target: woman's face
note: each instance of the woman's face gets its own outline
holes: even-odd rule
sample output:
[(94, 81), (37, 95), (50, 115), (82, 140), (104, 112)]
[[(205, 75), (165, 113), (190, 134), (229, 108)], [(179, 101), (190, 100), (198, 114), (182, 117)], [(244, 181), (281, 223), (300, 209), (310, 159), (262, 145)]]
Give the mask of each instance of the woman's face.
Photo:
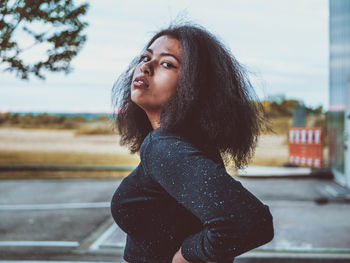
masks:
[(147, 113), (155, 113), (160, 114), (162, 107), (168, 100), (175, 91), (177, 86), (180, 72), (182, 50), (180, 42), (173, 38), (166, 36), (158, 37), (143, 54), (138, 65), (137, 65), (133, 75), (131, 87), (131, 100), (143, 109)]

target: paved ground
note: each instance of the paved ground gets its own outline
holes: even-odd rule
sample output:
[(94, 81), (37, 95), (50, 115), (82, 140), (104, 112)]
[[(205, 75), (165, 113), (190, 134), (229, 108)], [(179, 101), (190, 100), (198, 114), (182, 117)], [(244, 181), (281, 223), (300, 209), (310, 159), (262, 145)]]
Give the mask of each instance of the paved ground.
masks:
[(67, 260), (71, 258), (77, 259), (73, 252), (82, 245), (84, 241), (110, 218), (109, 202), (115, 190), (119, 184), (119, 180), (81, 180), (68, 179), (64, 180), (0, 180), (0, 259), (49, 259), (58, 258)]
[[(12, 260), (87, 261), (121, 262), (121, 258), (125, 236), (114, 224), (109, 212), (109, 202), (120, 181), (113, 179), (67, 179), (63, 180), (0, 180), (0, 262)], [(343, 188), (331, 181), (317, 178), (238, 178), (243, 185), (269, 205), (274, 216), (275, 234), (274, 240), (268, 244), (237, 258), (237, 262), (350, 262), (350, 202)]]

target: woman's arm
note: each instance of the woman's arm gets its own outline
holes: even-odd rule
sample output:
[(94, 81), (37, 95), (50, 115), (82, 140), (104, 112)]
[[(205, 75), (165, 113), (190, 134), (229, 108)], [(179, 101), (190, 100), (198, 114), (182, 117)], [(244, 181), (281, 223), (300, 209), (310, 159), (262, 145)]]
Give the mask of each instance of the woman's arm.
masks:
[[(191, 263), (185, 259), (184, 258), (181, 253), (181, 247), (176, 253), (173, 258), (172, 261), (172, 263)], [(124, 260), (124, 262), (122, 263), (129, 263)], [(209, 261), (208, 263), (210, 263)]]
[[(181, 250), (181, 246), (180, 248), (176, 253), (173, 258), (172, 263), (191, 263), (185, 259), (182, 255)], [(207, 263), (213, 263), (211, 262), (204, 262)]]
[(182, 255), (181, 251), (181, 247), (175, 254), (172, 260), (172, 263), (191, 263), (185, 259)]
[(183, 206), (200, 219), (203, 224), (203, 230), (188, 237), (183, 242), (181, 248), (181, 254), (188, 262), (224, 261), (228, 262), (238, 255), (271, 241), (274, 234), (271, 214), (268, 207), (247, 190), (227, 173), (223, 164), (216, 163), (204, 155), (192, 145), (174, 136), (159, 135), (153, 139), (152, 135), (141, 152), (141, 156), (144, 170), (156, 181), (175, 199)]

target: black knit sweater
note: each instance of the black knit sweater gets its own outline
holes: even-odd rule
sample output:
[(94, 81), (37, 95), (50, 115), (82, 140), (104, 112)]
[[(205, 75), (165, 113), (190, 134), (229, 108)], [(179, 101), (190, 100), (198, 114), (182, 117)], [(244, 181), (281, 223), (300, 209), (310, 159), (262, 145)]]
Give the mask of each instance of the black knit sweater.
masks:
[(111, 210), (114, 220), (127, 235), (127, 240), (124, 253), (124, 259), (130, 263), (171, 263), (175, 253), (181, 247), (183, 257), (190, 262), (232, 262), (235, 257), (272, 240), (274, 233), (271, 214), (268, 207), (260, 201), (227, 173), (222, 160), (216, 162), (209, 158), (190, 143), (180, 136), (174, 135), (159, 128), (149, 133), (141, 145), (140, 153), (141, 161), (137, 168), (123, 180), (114, 195), (111, 204)]

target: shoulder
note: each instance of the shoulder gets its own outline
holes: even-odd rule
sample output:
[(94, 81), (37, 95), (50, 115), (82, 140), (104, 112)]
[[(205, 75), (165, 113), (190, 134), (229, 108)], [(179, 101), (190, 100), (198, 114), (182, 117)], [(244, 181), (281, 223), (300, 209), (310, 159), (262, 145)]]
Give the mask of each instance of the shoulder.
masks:
[(200, 151), (196, 147), (182, 136), (164, 130), (159, 128), (150, 132), (145, 138), (141, 145), (140, 152), (141, 158), (151, 157), (155, 154), (174, 154), (191, 152), (196, 151)]
[(140, 150), (141, 164), (145, 173), (149, 175), (158, 182), (164, 182), (165, 179), (174, 180), (174, 178), (178, 178), (178, 180), (187, 180), (199, 174), (206, 175), (213, 174), (225, 169), (222, 159), (216, 160), (210, 157), (182, 136), (159, 130), (155, 130), (146, 136)]
[(182, 161), (195, 158), (196, 159), (209, 159), (214, 162), (224, 166), (223, 160), (218, 151), (210, 153), (205, 152), (198, 147), (184, 136), (166, 131), (160, 128), (151, 131), (146, 137), (141, 145), (140, 152), (141, 161), (151, 160), (151, 161), (171, 159), (177, 159), (178, 161)]
[(151, 131), (145, 138), (141, 145), (140, 151), (140, 155), (141, 163), (146, 173), (152, 174), (155, 168), (159, 171), (160, 168), (166, 168), (173, 167), (179, 165), (188, 159), (189, 154), (196, 152), (196, 155), (200, 155), (200, 152), (193, 146), (183, 138), (183, 137), (158, 128), (158, 129)]

